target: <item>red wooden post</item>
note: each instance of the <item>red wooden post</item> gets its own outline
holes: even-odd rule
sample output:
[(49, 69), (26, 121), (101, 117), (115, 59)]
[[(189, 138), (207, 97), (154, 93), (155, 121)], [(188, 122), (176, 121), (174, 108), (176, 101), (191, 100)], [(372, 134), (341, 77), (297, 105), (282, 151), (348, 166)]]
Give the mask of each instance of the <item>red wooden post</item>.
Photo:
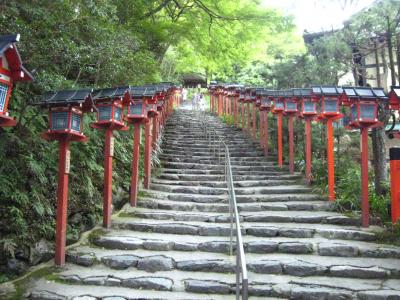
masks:
[(259, 113), (260, 117), (259, 128), (260, 135), (259, 136), (260, 140), (260, 144), (263, 149), (265, 149), (264, 132), (264, 111), (260, 111)]
[(305, 169), (306, 181), (309, 185), (311, 182), (311, 178), (312, 154), (312, 139), (311, 122), (311, 118), (305, 118), (305, 143), (306, 153), (305, 157), (306, 167)]
[(156, 114), (152, 119), (153, 122), (152, 127), (152, 145), (153, 149), (155, 149), (157, 144), (158, 134), (158, 117)]
[(265, 112), (264, 123), (264, 135), (265, 151), (265, 155), (268, 155), (269, 148), (269, 144), (268, 139), (269, 139), (268, 132), (268, 111)]
[(282, 112), (278, 112), (277, 114), (278, 122), (278, 143), (278, 163), (279, 167), (283, 168), (283, 154), (282, 135), (282, 119), (283, 117)]
[(390, 165), (390, 169), (391, 191), (391, 210), (392, 224), (396, 224), (400, 219), (400, 148), (389, 148)]
[(151, 131), (151, 120), (145, 124), (145, 147), (144, 152), (145, 150), (144, 157), (144, 186), (147, 190), (148, 189), (150, 185), (151, 169), (151, 144), (152, 140)]
[(68, 184), (70, 165), (70, 149), (69, 151), (70, 143), (68, 137), (64, 137), (66, 138), (60, 139), (59, 148), (59, 161), (58, 176), (57, 199), (57, 205), (56, 228), (56, 234), (55, 257), (55, 264), (63, 266), (65, 263), (66, 231), (67, 231), (67, 215), (68, 193)]
[(251, 110), (250, 104), (251, 103), (247, 102), (247, 128), (246, 128), (248, 133), (251, 134), (251, 115), (252, 111)]
[(212, 114), (213, 110), (213, 95), (211, 91), (210, 96), (210, 111)]
[(288, 118), (288, 122), (289, 140), (289, 170), (292, 175), (294, 172), (294, 141), (293, 122), (293, 115), (291, 114), (289, 114)]
[(334, 168), (334, 151), (333, 130), (333, 123), (332, 125), (333, 120), (329, 117), (326, 121), (326, 125), (327, 131), (326, 129), (327, 141), (327, 156), (328, 178), (328, 182), (329, 200), (334, 202), (335, 198), (335, 189)]
[(241, 116), (242, 122), (241, 120), (242, 126), (242, 130), (246, 131), (244, 130), (246, 130), (245, 117), (245, 104), (243, 101), (241, 104)]
[(130, 202), (132, 207), (135, 207), (137, 202), (138, 187), (139, 171), (140, 146), (141, 125), (140, 122), (136, 122), (138, 123), (134, 123), (134, 140), (133, 149), (132, 170), (131, 184), (130, 195)]
[(234, 123), (235, 127), (238, 127), (238, 97), (236, 96), (233, 97), (234, 105)]
[(256, 104), (254, 101), (252, 104), (252, 109), (253, 109), (252, 113), (253, 117), (252, 115), (253, 123), (252, 122), (253, 127), (252, 130), (253, 134), (253, 138), (256, 139), (257, 127), (257, 119)]
[(111, 226), (111, 217), (112, 207), (111, 209), (112, 201), (112, 161), (114, 144), (113, 129), (107, 128), (105, 132), (105, 146), (104, 153), (105, 157), (104, 164), (104, 178), (103, 213), (103, 227), (108, 228)]
[(369, 227), (369, 206), (368, 183), (368, 127), (363, 127), (359, 130), (361, 130), (361, 144), (360, 142), (361, 150), (361, 175), (362, 197), (362, 227)]

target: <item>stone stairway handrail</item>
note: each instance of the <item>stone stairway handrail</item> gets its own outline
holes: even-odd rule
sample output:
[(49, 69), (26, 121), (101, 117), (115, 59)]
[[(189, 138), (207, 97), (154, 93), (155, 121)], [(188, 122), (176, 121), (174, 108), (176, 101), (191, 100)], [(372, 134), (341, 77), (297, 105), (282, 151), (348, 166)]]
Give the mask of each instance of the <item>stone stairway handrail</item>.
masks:
[[(209, 143), (209, 147), (212, 147), (214, 156), (215, 156), (216, 140), (218, 144), (218, 164), (221, 164), (221, 144), (223, 147), (222, 151), (223, 151), (225, 155), (224, 175), (227, 186), (228, 192), (230, 220), (230, 256), (233, 252), (233, 224), (235, 224), (236, 252), (236, 264), (235, 268), (236, 276), (236, 300), (242, 299), (247, 300), (248, 298), (248, 278), (246, 261), (243, 243), (240, 221), (237, 205), (234, 185), (231, 165), (229, 148), (226, 142), (217, 133), (214, 129), (209, 127), (209, 123), (206, 120), (206, 113), (203, 111), (202, 122), (202, 126)], [(213, 143), (210, 142), (212, 138)]]

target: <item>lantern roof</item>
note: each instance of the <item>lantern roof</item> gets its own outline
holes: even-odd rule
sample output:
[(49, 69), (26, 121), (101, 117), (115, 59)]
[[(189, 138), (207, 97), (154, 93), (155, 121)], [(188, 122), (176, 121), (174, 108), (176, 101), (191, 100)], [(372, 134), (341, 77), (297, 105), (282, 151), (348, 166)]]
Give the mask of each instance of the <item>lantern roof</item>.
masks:
[(372, 88), (372, 90), (375, 96), (380, 100), (388, 100), (389, 98), (387, 94), (385, 92), (383, 88)]
[(133, 98), (154, 97), (156, 93), (157, 92), (155, 87), (153, 86), (137, 86), (135, 87), (131, 87), (130, 89), (130, 93)]
[(15, 44), (19, 41), (20, 35), (18, 34), (11, 34), (9, 35), (0, 36), (0, 57), (4, 55), (7, 61), (9, 68), (11, 72), (11, 76), (14, 81), (29, 81), (33, 80), (33, 76), (30, 73), (22, 64), (22, 60), (20, 56), (19, 52)]
[(299, 99), (302, 95), (301, 90), (300, 88), (293, 88), (292, 90), (293, 96), (297, 97), (295, 98), (299, 97)]
[(82, 106), (84, 110), (90, 110), (93, 106), (93, 102), (91, 92), (92, 94), (92, 89), (80, 89), (76, 90), (64, 90), (53, 92), (48, 92), (43, 95), (42, 102), (39, 104), (44, 107), (77, 106)]
[(120, 87), (110, 88), (98, 89), (93, 91), (93, 100), (101, 100), (110, 99), (123, 98), (128, 91), (129, 94), (130, 88), (129, 86), (122, 86)]
[(390, 94), (393, 94), (399, 98), (400, 98), (400, 86), (391, 86), (391, 89)]
[(302, 87), (301, 92), (302, 97), (311, 97), (312, 93), (312, 89), (310, 88), (303, 88)]

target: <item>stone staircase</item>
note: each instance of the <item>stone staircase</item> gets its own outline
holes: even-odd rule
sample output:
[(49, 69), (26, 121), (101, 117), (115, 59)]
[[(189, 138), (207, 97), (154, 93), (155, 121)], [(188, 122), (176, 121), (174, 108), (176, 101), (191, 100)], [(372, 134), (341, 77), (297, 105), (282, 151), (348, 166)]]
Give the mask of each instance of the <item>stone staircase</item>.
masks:
[[(229, 255), (229, 223), (227, 194), (223, 168), (211, 151), (202, 131), (199, 113), (187, 110), (178, 110), (169, 121), (165, 131), (161, 168), (156, 178), (152, 179), (151, 188), (140, 197), (137, 209), (126, 205), (118, 216), (114, 216), (112, 230), (93, 232), (87, 242), (68, 250), (68, 264), (50, 276), (37, 280), (28, 294), (31, 299), (105, 299), (109, 300), (136, 299), (234, 299), (235, 283), (235, 257)], [(309, 187), (302, 185), (302, 178), (300, 174), (291, 175), (275, 165), (276, 157), (265, 158), (261, 149), (240, 131), (222, 124), (216, 117), (208, 116), (207, 123), (223, 136), (229, 145), (249, 275), (249, 299), (400, 299), (400, 248), (376, 243), (376, 231), (359, 228), (359, 221), (334, 212), (330, 203), (324, 198), (313, 193)]]

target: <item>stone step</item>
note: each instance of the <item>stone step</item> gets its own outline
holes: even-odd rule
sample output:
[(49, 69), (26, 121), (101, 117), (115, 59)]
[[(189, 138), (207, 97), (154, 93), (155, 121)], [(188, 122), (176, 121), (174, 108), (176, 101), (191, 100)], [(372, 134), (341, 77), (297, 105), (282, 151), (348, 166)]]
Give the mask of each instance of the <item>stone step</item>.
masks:
[[(163, 149), (163, 153), (166, 154), (173, 154), (184, 155), (190, 153), (194, 156), (209, 156), (214, 155), (214, 154), (213, 150), (195, 151), (189, 151), (173, 149)], [(232, 158), (243, 157), (263, 157), (264, 153), (260, 150), (261, 151), (253, 151), (249, 150), (249, 151), (234, 152), (230, 153), (230, 157)], [(221, 153), (221, 157), (225, 156), (224, 155), (222, 151)], [(217, 151), (214, 153), (218, 153)]]
[[(224, 164), (224, 160), (222, 159), (218, 160), (218, 159), (217, 155), (216, 157), (212, 159), (190, 158), (169, 158), (168, 161), (174, 163), (189, 163), (187, 164), (197, 163), (205, 165), (219, 165), (219, 161), (220, 161), (222, 166)], [(247, 166), (245, 167), (271, 166), (276, 167), (276, 164), (272, 162), (265, 161), (256, 161), (252, 162), (244, 161), (232, 161), (230, 166)], [(163, 162), (166, 159), (162, 156), (160, 158)]]
[[(189, 181), (188, 180), (182, 181), (171, 180), (159, 179), (153, 179), (151, 183), (164, 185), (187, 186), (209, 187), (218, 188), (226, 188), (226, 182), (223, 178), (219, 181), (197, 181), (193, 180)], [(282, 185), (295, 185), (299, 180), (276, 179), (277, 180), (270, 179), (272, 180), (263, 180), (255, 181), (257, 180), (235, 181), (234, 186), (238, 188), (249, 187), (273, 186)]]
[[(297, 206), (310, 207), (307, 202), (312, 201), (320, 201), (324, 199), (322, 197), (314, 194), (308, 194), (305, 188), (302, 193), (293, 193), (297, 191), (297, 187), (291, 190), (288, 189), (281, 193), (282, 188), (269, 187), (260, 189), (264, 194), (243, 195), (239, 194), (236, 197), (237, 204), (238, 203), (273, 202), (280, 202), (303, 201), (306, 203), (298, 203)], [(173, 192), (168, 192), (157, 190), (147, 190), (146, 195), (152, 198), (157, 199), (185, 202), (208, 203), (228, 203), (228, 196), (225, 194), (214, 195), (208, 194), (193, 194)], [(237, 189), (234, 190), (238, 193)]]
[[(243, 235), (247, 235), (263, 237), (278, 237), (302, 238), (323, 237), (329, 239), (356, 240), (359, 241), (374, 241), (376, 237), (375, 233), (353, 226), (342, 226), (326, 224), (319, 224), (317, 228), (314, 224), (302, 223), (301, 225), (292, 223), (282, 223), (266, 224), (258, 222), (243, 222), (241, 225)], [(153, 232), (167, 234), (186, 234), (208, 236), (230, 236), (230, 231), (229, 224), (219, 224), (191, 221), (180, 221), (180, 222), (161, 220), (131, 218), (115, 218), (113, 225), (113, 229), (120, 229), (147, 232)]]
[[(325, 224), (346, 225), (360, 226), (360, 218), (352, 218), (333, 212), (314, 212), (302, 211), (304, 212), (292, 211), (261, 211), (259, 212), (242, 212), (239, 218), (241, 222), (259, 222), (272, 223), (276, 222), (283, 223), (310, 223), (317, 224), (321, 223)], [(130, 208), (126, 207), (120, 215), (145, 219), (167, 220), (180, 221), (199, 221), (213, 223), (229, 223), (231, 219), (229, 213), (194, 212), (193, 213), (155, 209), (137, 208)]]
[[(314, 201), (309, 203), (305, 203), (301, 201), (293, 201), (289, 202), (275, 202), (267, 203), (263, 202), (253, 203), (238, 203), (238, 211), (241, 212), (276, 211), (333, 211), (333, 204), (326, 201)], [(181, 202), (170, 200), (163, 200), (144, 197), (138, 201), (138, 206), (146, 208), (182, 211), (192, 211), (215, 212), (228, 212), (228, 203), (215, 203), (212, 201), (209, 203), (199, 203)]]
[[(339, 257), (354, 257), (390, 259), (400, 259), (400, 249), (391, 245), (379, 244), (372, 242), (345, 240), (328, 239), (323, 237), (313, 238), (304, 238), (299, 240), (288, 237), (256, 237), (248, 235), (243, 237), (243, 242), (246, 254), (251, 253), (266, 255), (271, 253), (300, 254)], [(116, 251), (117, 254), (125, 254), (132, 250), (143, 249), (150, 251), (175, 251), (194, 252), (198, 251), (207, 252), (229, 254), (230, 245), (228, 237), (201, 236), (174, 234), (163, 234), (152, 232), (145, 232), (125, 230), (109, 230), (107, 234), (92, 240), (93, 244), (104, 249), (111, 249), (108, 251)], [(96, 248), (84, 248), (80, 247), (78, 253), (92, 253)], [(261, 256), (262, 260), (270, 257)], [(233, 249), (235, 249), (235, 242), (233, 242)], [(225, 258), (221, 256), (218, 258)]]
[[(179, 271), (159, 272), (152, 276), (145, 275), (139, 279), (131, 274), (126, 270), (112, 270), (96, 269), (92, 271), (93, 277), (88, 277), (84, 267), (74, 266), (75, 271), (64, 271), (58, 274), (59, 278), (70, 283), (66, 285), (53, 282), (49, 285), (41, 284), (48, 287), (47, 291), (52, 293), (57, 284), (59, 286), (58, 290), (61, 294), (65, 291), (71, 292), (72, 296), (83, 291), (76, 288), (77, 284), (85, 284), (83, 280), (89, 281), (92, 288), (86, 295), (99, 291), (97, 287), (103, 287), (107, 284), (107, 293), (122, 293), (127, 289), (134, 291), (141, 290), (140, 295), (145, 295), (146, 289), (138, 289), (138, 287), (164, 289), (170, 287), (169, 276), (173, 275), (172, 292), (157, 291), (157, 298), (174, 294), (179, 298), (179, 292), (186, 292), (202, 294), (212, 294), (212, 299), (219, 299), (217, 295), (232, 295), (234, 291), (234, 278), (230, 275), (216, 273), (192, 272), (193, 276), (189, 278), (185, 278), (186, 272)], [(377, 299), (364, 297), (379, 295), (381, 299), (397, 299), (400, 294), (399, 287), (400, 281), (395, 279), (360, 279), (317, 276), (311, 277), (301, 277), (285, 275), (255, 274), (250, 273), (249, 294), (264, 297), (274, 297), (296, 299)], [(53, 298), (45, 298), (41, 294), (39, 298), (32, 299), (55, 299)], [(190, 293), (187, 299), (194, 299)], [(76, 290), (74, 292), (70, 291), (71, 288)], [(143, 274), (138, 272), (139, 276)]]
[[(188, 175), (182, 174), (175, 174), (161, 173), (157, 178), (164, 180), (191, 181), (210, 181), (212, 182), (225, 181), (224, 175), (206, 175), (198, 174), (194, 175), (186, 174)], [(302, 178), (302, 175), (298, 174), (293, 175), (287, 174), (282, 174), (280, 175), (239, 175), (233, 176), (234, 182), (243, 181), (243, 182), (248, 181), (254, 181), (279, 180), (298, 180)]]

